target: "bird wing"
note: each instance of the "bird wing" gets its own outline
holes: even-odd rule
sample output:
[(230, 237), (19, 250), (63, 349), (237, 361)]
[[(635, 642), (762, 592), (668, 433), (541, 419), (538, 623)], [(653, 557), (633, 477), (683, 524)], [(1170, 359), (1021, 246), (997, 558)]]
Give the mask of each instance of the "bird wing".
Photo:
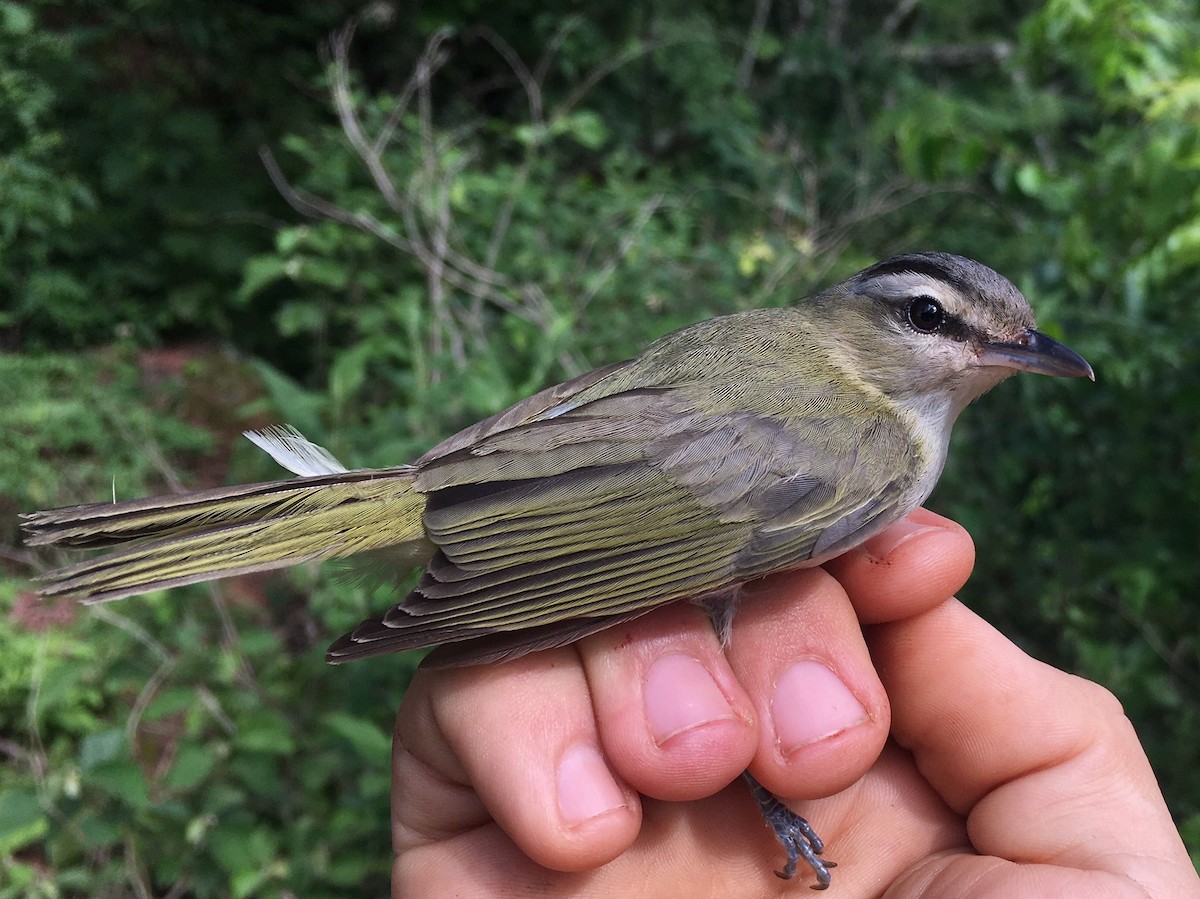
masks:
[(895, 421), (879, 414), (863, 416), (862, 433), (845, 434), (847, 411), (826, 387), (792, 385), (794, 404), (803, 409), (802, 425), (754, 405), (771, 391), (757, 390), (718, 402), (727, 412), (698, 412), (700, 402), (711, 405), (714, 386), (685, 381), (666, 388), (634, 386), (604, 395), (603, 377), (628, 385), (629, 373), (614, 365), (576, 391), (562, 384), (556, 397), (537, 396), (474, 429), (469, 439), (453, 438), (422, 459), (415, 487), (429, 496), (423, 522), (437, 550), (415, 590), (381, 620), (368, 622), (330, 648), (333, 662), (437, 643), (469, 642), (440, 652), (442, 665), (509, 658), (537, 648), (565, 643), (676, 599), (709, 595), (761, 574), (803, 564), (863, 530), (902, 515), (903, 480), (879, 475), (888, 456), (879, 444), (905, 438)]

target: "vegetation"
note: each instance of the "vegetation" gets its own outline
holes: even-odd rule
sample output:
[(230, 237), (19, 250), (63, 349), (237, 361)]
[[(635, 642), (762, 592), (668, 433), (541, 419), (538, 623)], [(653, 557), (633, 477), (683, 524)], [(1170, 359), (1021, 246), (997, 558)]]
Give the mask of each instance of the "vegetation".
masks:
[(389, 598), (378, 589), (310, 569), (90, 609), (36, 601), (29, 579), (60, 560), (19, 545), (17, 511), (275, 474), (236, 434), (269, 421), (289, 421), (352, 465), (391, 465), (542, 385), (625, 356), (668, 329), (724, 311), (789, 302), (894, 251), (939, 248), (976, 257), (1009, 275), (1032, 299), (1044, 329), (1085, 353), (1099, 374), (1095, 387), (1027, 378), (1007, 384), (965, 417), (933, 507), (967, 523), (981, 550), (964, 598), (1037, 656), (1111, 686), (1140, 730), (1185, 837), (1200, 859), (1200, 610), (1195, 603), (1200, 500), (1200, 12), (1185, 0), (758, 4), (590, 4), (569, 18), (560, 5), (449, 3), (415, 13), (404, 3), (268, 3), (0, 1), (0, 600), (8, 611), (0, 621), (0, 896), (137, 895), (205, 896), (387, 894), (389, 724), (414, 661), (325, 669), (322, 645)]

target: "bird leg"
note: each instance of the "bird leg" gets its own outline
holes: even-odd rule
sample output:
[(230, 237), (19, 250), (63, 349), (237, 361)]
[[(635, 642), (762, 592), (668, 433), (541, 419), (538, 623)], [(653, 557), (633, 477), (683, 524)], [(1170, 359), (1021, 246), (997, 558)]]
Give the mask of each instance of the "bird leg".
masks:
[[(822, 891), (829, 886), (831, 879), (830, 869), (836, 867), (836, 863), (823, 860), (819, 857), (824, 852), (824, 843), (805, 819), (789, 809), (746, 770), (742, 775), (766, 822), (784, 848), (788, 858), (783, 870), (774, 872), (781, 878), (787, 880), (795, 876), (801, 857), (814, 872), (818, 882), (812, 888)], [(707, 610), (723, 648), (730, 646), (732, 636), (732, 625), (741, 595), (741, 585), (737, 585), (691, 600)]]
[(782, 870), (775, 873), (782, 879), (790, 879), (796, 874), (798, 863), (802, 857), (815, 874), (818, 882), (813, 888), (822, 891), (829, 886), (831, 879), (830, 868), (836, 867), (836, 863), (824, 860), (819, 857), (824, 851), (824, 843), (804, 818), (793, 812), (746, 771), (742, 775), (759, 807), (765, 821), (784, 848), (787, 855), (787, 862)]

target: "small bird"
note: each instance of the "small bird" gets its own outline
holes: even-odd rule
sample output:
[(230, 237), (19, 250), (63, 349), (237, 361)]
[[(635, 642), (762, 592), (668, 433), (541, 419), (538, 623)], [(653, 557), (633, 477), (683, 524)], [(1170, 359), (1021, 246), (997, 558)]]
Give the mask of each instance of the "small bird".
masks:
[[(773, 572), (815, 565), (850, 550), (917, 508), (931, 492), (944, 466), (952, 424), (966, 405), (1017, 371), (1095, 379), (1091, 367), (1080, 355), (1036, 330), (1028, 302), (1010, 281), (977, 261), (929, 251), (889, 258), (792, 307), (755, 310), (707, 320), (667, 335), (636, 356), (549, 388), (441, 442), (411, 465), (350, 471), (291, 428), (246, 434), (298, 478), (122, 502), (90, 504), (24, 515), (29, 543), (113, 550), (48, 574), (40, 592), (102, 602), (154, 590), (331, 558), (379, 552), (398, 570), (424, 567), (416, 586), (401, 602), (331, 644), (326, 658), (335, 663), (434, 645), (423, 666), (492, 664), (579, 639), (682, 599), (708, 607), (721, 640), (728, 642), (740, 584)], [(823, 845), (810, 826), (745, 773), (752, 793), (788, 855), (781, 877), (792, 877), (803, 857), (823, 889), (831, 880)]]

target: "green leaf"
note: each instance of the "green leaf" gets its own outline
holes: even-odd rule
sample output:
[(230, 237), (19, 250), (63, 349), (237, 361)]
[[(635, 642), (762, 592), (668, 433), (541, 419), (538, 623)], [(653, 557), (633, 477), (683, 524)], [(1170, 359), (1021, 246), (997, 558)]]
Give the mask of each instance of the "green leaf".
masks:
[(390, 757), (391, 747), (391, 737), (373, 722), (341, 712), (335, 712), (323, 717), (324, 724), (348, 742), (362, 758), (373, 764), (377, 764)]
[(1025, 163), (1018, 168), (1015, 174), (1015, 181), (1018, 187), (1026, 194), (1030, 196), (1039, 196), (1042, 192), (1044, 181), (1044, 173), (1041, 167), (1033, 163)]
[(0, 793), (0, 854), (7, 855), (43, 837), (49, 829), (49, 822), (34, 790), (23, 788), (15, 788)]
[(239, 884), (239, 891), (262, 881), (256, 879), (265, 873), (271, 861), (278, 851), (278, 840), (265, 828), (257, 825), (240, 815), (236, 820), (220, 822), (207, 833), (206, 844), (221, 868), (229, 874), (233, 883)]
[(74, 821), (83, 837), (82, 844), (92, 850), (104, 850), (120, 843), (127, 831), (125, 826), (127, 822), (112, 814), (110, 809), (102, 808), (89, 808)]
[(26, 35), (32, 31), (35, 23), (33, 14), (21, 4), (10, 2), (0, 3), (0, 31), (13, 36)]
[(322, 286), (338, 290), (344, 290), (349, 282), (350, 274), (346, 267), (335, 259), (319, 257), (303, 258), (297, 278)]
[(557, 123), (556, 131), (567, 134), (584, 147), (590, 150), (598, 150), (608, 138), (609, 132), (603, 120), (597, 113), (587, 110), (580, 110), (568, 116)]
[(178, 790), (189, 790), (206, 779), (217, 765), (218, 755), (204, 745), (188, 743), (180, 747), (164, 782), (166, 786)]
[(147, 706), (143, 718), (149, 721), (157, 721), (177, 713), (195, 708), (197, 704), (197, 695), (195, 689), (184, 687), (170, 687), (159, 692)]
[(285, 260), (277, 255), (259, 255), (247, 261), (243, 269), (242, 280), (235, 296), (243, 303), (251, 299), (264, 288), (287, 276)]
[(240, 727), (234, 737), (233, 742), (238, 749), (277, 755), (287, 755), (295, 752), (295, 744), (289, 723), (280, 714), (267, 710), (260, 710)]
[(143, 771), (131, 759), (104, 763), (90, 770), (83, 779), (84, 786), (101, 790), (116, 799), (123, 805), (133, 809), (145, 809), (149, 804), (149, 792)]
[(78, 758), (79, 766), (83, 771), (88, 772), (101, 765), (126, 756), (128, 746), (124, 729), (113, 729), (91, 734), (85, 737), (81, 744)]

